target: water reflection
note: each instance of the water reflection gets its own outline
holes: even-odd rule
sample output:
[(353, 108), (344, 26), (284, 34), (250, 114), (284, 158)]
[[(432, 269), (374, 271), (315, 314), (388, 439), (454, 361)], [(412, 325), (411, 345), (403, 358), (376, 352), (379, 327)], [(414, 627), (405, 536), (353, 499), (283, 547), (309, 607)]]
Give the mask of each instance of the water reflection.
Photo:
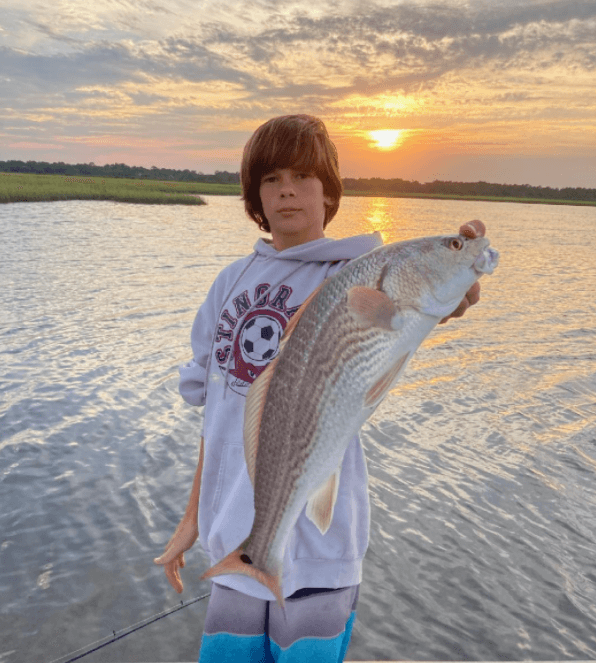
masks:
[(394, 232), (399, 230), (399, 225), (390, 213), (389, 199), (385, 198), (368, 198), (368, 207), (366, 219), (370, 226), (372, 231), (380, 232), (384, 243), (388, 243)]
[[(364, 427), (363, 438), (369, 466), (372, 522), (357, 622), (348, 659), (380, 658), (504, 660), (596, 657), (596, 597), (594, 513), (596, 506), (596, 372), (595, 367), (596, 211), (591, 209), (404, 199), (345, 198), (327, 234), (340, 237), (379, 230), (386, 242), (456, 231), (464, 221), (480, 217), (503, 260), (494, 275), (483, 279), (481, 303), (460, 320), (438, 328), (413, 359), (406, 374)], [(237, 198), (207, 197), (208, 206), (185, 208), (75, 202), (0, 206), (0, 500), (0, 580), (4, 599), (0, 654), (2, 661), (54, 658), (171, 605), (178, 600), (150, 560), (167, 541), (182, 511), (195, 468), (202, 412), (184, 405), (177, 393), (177, 365), (190, 357), (189, 338), (193, 317), (219, 270), (248, 251), (260, 234)], [(141, 638), (121, 642), (113, 660), (166, 660), (175, 650), (182, 661), (195, 659), (205, 608), (198, 608), (156, 625)], [(197, 580), (208, 564), (199, 548), (187, 557), (188, 598), (209, 588)]]

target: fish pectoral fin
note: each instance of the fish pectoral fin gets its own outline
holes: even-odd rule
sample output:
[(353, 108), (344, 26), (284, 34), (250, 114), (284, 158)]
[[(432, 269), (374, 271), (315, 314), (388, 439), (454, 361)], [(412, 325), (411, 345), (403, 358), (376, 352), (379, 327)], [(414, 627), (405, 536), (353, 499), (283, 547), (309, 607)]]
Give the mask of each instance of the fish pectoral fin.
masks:
[(366, 394), (364, 404), (365, 407), (372, 407), (378, 405), (389, 389), (408, 358), (408, 352), (395, 361), (387, 372), (381, 376), (381, 377), (369, 390)]
[(341, 468), (339, 468), (312, 494), (307, 503), (306, 511), (306, 515), (316, 526), (323, 535), (327, 532), (331, 523), (338, 492)]
[(347, 293), (347, 301), (348, 307), (356, 318), (365, 328), (372, 327), (378, 327), (390, 331), (394, 331), (401, 326), (401, 316), (397, 315), (398, 311), (395, 305), (385, 292), (362, 286), (353, 286)]

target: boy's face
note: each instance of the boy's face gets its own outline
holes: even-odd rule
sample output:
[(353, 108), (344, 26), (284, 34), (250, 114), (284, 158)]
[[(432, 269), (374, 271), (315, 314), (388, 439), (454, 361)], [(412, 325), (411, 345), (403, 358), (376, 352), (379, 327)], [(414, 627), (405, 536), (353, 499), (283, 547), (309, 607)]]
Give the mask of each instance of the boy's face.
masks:
[(324, 237), (323, 227), (325, 216), (325, 205), (333, 205), (333, 200), (324, 194), (322, 181), (315, 175), (288, 168), (274, 170), (262, 177), (259, 191), (264, 215), (269, 223), (275, 248), (280, 250)]

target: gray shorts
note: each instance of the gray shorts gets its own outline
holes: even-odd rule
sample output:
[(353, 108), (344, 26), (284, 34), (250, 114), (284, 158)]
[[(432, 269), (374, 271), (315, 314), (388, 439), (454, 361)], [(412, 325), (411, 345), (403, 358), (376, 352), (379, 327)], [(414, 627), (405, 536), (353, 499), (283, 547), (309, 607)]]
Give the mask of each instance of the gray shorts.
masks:
[(204, 663), (231, 661), (238, 663), (245, 661), (287, 663), (309, 660), (325, 662), (341, 663), (347, 650), (355, 617), (359, 591), (359, 585), (336, 589), (308, 589), (300, 590), (285, 600), (285, 617), (276, 601), (261, 600), (217, 584), (213, 582), (205, 622), (199, 662)]

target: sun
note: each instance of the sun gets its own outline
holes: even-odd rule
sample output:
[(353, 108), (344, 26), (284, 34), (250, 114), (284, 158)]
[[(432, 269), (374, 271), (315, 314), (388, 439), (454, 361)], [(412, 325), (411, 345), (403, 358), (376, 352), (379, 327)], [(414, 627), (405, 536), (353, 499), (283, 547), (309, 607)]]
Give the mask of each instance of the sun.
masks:
[(375, 142), (374, 147), (383, 150), (388, 150), (396, 148), (401, 142), (403, 131), (399, 130), (376, 130), (374, 131), (368, 131), (369, 135)]

